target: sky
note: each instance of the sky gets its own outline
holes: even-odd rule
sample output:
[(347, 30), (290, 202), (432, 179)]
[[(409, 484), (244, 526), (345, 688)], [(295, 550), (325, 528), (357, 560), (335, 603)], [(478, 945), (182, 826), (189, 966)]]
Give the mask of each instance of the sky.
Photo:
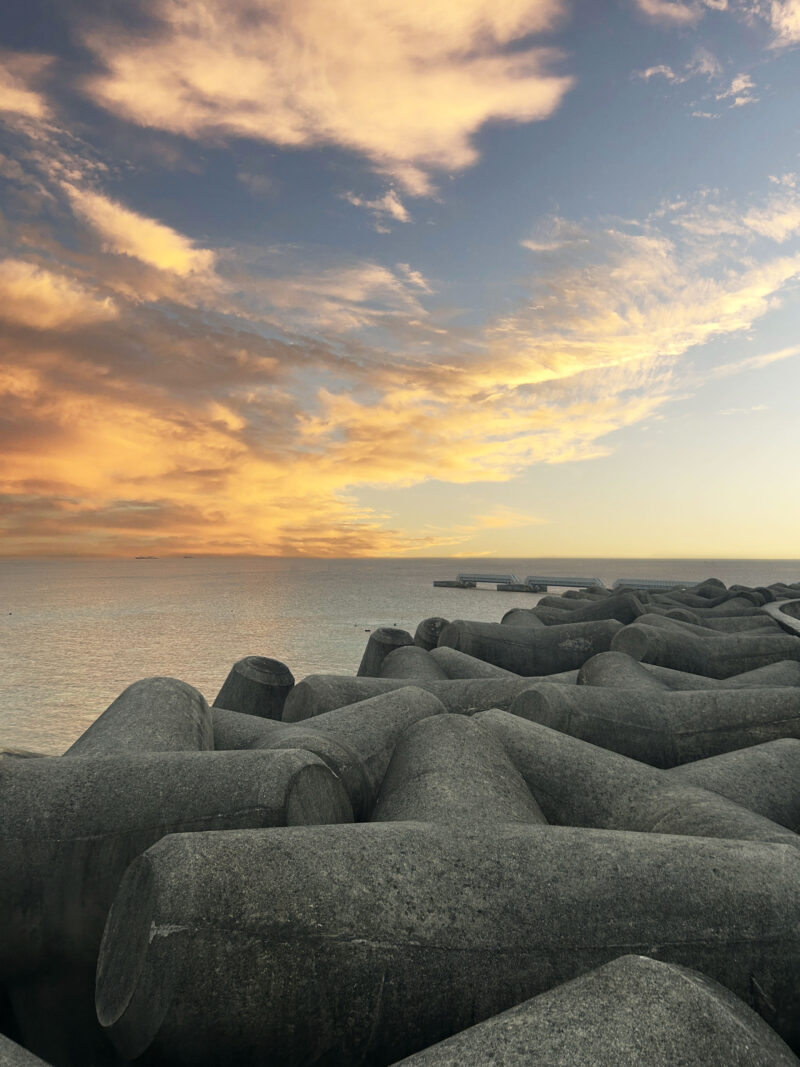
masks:
[(9, 0), (0, 16), (0, 556), (220, 555), (796, 558), (800, 523), (797, 465), (800, 376), (800, 0), (282, 0)]

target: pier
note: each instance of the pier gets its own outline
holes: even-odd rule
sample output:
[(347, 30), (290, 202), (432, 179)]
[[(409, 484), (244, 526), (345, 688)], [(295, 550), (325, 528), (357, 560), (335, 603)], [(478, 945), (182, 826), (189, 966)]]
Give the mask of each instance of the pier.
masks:
[(528, 576), (522, 582), (515, 574), (487, 573), (458, 573), (456, 580), (437, 580), (432, 583), (434, 587), (445, 588), (475, 588), (478, 583), (494, 584), (499, 591), (534, 593), (542, 593), (553, 587), (581, 588), (589, 590), (606, 590), (604, 583), (596, 577), (585, 578), (556, 576)]
[[(553, 588), (568, 588), (583, 589), (587, 591), (609, 591), (602, 580), (596, 577), (529, 575), (522, 581), (514, 574), (487, 573), (475, 574), (459, 573), (456, 580), (437, 580), (432, 583), (434, 587), (455, 588), (475, 588), (478, 583), (493, 583), (499, 591), (538, 593), (544, 593)], [(639, 589), (656, 592), (661, 592), (673, 589), (690, 589), (699, 584), (696, 580), (629, 578), (619, 578), (613, 583), (612, 590)]]

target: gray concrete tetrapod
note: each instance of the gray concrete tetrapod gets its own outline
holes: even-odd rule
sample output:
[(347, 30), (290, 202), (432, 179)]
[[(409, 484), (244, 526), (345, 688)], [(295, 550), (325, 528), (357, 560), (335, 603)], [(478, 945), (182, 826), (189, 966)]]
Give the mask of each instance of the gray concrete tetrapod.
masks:
[(469, 826), (479, 823), (547, 823), (546, 819), (528, 787), (506, 753), (502, 743), (473, 719), (445, 713), (410, 725), (399, 738), (383, 782), (372, 817), (373, 821), (403, 821), (448, 822)]
[(394, 649), (384, 658), (379, 669), (379, 677), (383, 678), (406, 679), (445, 680), (448, 676), (432, 657), (430, 652), (416, 645), (409, 645)]
[(541, 684), (516, 698), (509, 709), (512, 713), (657, 767), (666, 768), (783, 737), (800, 737), (800, 691), (791, 688), (658, 692), (651, 690), (614, 690), (600, 687)]
[(212, 749), (213, 739), (210, 712), (207, 702), (199, 692), (187, 683), (168, 677), (152, 677), (138, 681), (127, 687), (81, 736), (65, 751), (64, 756), (95, 756), (127, 753)]
[(800, 989), (796, 979), (800, 934), (800, 852), (782, 845), (518, 824), (472, 827), (408, 822), (177, 835), (165, 838), (129, 866), (107, 922), (98, 966), (96, 1003), (99, 1019), (123, 1057), (134, 1058), (146, 1052), (176, 1067), (226, 1062), (248, 1067), (264, 1063), (341, 1065), (388, 1064), (624, 954), (641, 952), (698, 969), (754, 1006), (794, 1049), (800, 1044)]
[(715, 792), (670, 778), (664, 771), (506, 712), (496, 711), (481, 712), (474, 720), (494, 733), (539, 803), (548, 821), (558, 824), (620, 830), (781, 843), (800, 850), (800, 836)]
[(773, 624), (771, 620), (764, 615), (765, 628), (759, 616), (755, 628), (750, 624), (750, 620), (735, 620), (738, 625), (743, 621), (748, 622), (749, 628), (741, 628), (735, 631), (723, 631), (704, 624), (696, 624), (675, 618), (670, 615), (645, 612), (636, 621), (638, 625), (655, 627), (678, 632), (693, 634), (698, 637), (706, 639), (711, 639), (735, 632), (740, 633), (743, 637), (748, 633), (760, 632), (765, 630), (777, 634), (781, 632), (779, 626)]
[(250, 655), (239, 660), (234, 664), (214, 702), (215, 706), (252, 715), (261, 716), (277, 720), (281, 719), (285, 699), (294, 684), (294, 676), (287, 666), (280, 661), (262, 656)]
[(534, 613), (533, 609), (516, 608), (508, 611), (503, 615), (500, 621), (502, 625), (525, 626), (532, 628), (543, 628), (546, 624)]
[(721, 679), (692, 674), (635, 660), (626, 653), (610, 651), (596, 655), (586, 662), (579, 671), (577, 684), (613, 688), (644, 688), (680, 691), (743, 688), (767, 688), (800, 686), (800, 661), (782, 661), (751, 671)]
[[(297, 684), (288, 698), (284, 710), (284, 722), (295, 723), (335, 709), (399, 689), (412, 684), (408, 679), (386, 679), (358, 678), (335, 675), (310, 675)], [(441, 700), (448, 712), (466, 714), (496, 706), (506, 708), (519, 693), (537, 684), (538, 679), (510, 675), (506, 677), (473, 678), (432, 681), (414, 679), (413, 684), (433, 694)], [(557, 681), (572, 680), (570, 676)]]
[(519, 678), (520, 676), (475, 657), (446, 646), (441, 646), (431, 650), (430, 655), (450, 679), (483, 678), (503, 677), (508, 678)]
[(46, 1062), (0, 1033), (0, 1066), (5, 1067), (51, 1067)]
[(317, 716), (297, 724), (271, 723), (265, 729), (244, 721), (251, 717), (239, 716), (239, 720), (231, 720), (232, 713), (215, 712), (220, 740), (262, 748), (300, 748), (319, 755), (341, 780), (350, 799), (356, 820), (370, 819), (378, 792), (398, 738), (407, 727), (418, 720), (445, 712), (443, 703), (428, 691), (406, 684), (400, 688)]
[(455, 620), (444, 628), (440, 636), (440, 646), (449, 646), (522, 676), (539, 676), (577, 669), (591, 656), (599, 652), (608, 650), (615, 634), (624, 628), (617, 620), (573, 623), (536, 629), (475, 621)]
[[(562, 607), (550, 607), (538, 605), (532, 610), (548, 625), (593, 621), (607, 619), (615, 619), (625, 624), (631, 623), (647, 610), (643, 602), (647, 594), (636, 594), (627, 590), (612, 593), (611, 595), (593, 603), (573, 608), (569, 607), (569, 601)], [(565, 607), (567, 612), (564, 618)]]
[(769, 1025), (742, 1000), (698, 971), (636, 955), (624, 956), (489, 1019), (400, 1062), (407, 1067), (464, 1067), (468, 1065), (501, 1064), (505, 1067), (529, 1067), (534, 1064), (569, 1067), (618, 1067), (637, 1064), (651, 1067), (798, 1067), (800, 1061)]
[(187, 752), (4, 762), (0, 769), (0, 794), (3, 811), (0, 846), (0, 980), (6, 984), (23, 1043), (58, 1065), (84, 1066), (110, 1053), (95, 1019), (93, 1004), (94, 974), (105, 918), (127, 864), (164, 835), (176, 831), (275, 826), (308, 822), (352, 821), (352, 810), (341, 784), (321, 760), (307, 752)]
[(687, 672), (717, 678), (724, 678), (788, 659), (800, 661), (800, 638), (787, 635), (723, 635), (710, 638), (701, 638), (689, 633), (673, 632), (637, 624), (622, 628), (610, 641), (610, 650), (624, 652), (638, 660)]
[(784, 738), (678, 766), (666, 772), (676, 780), (716, 792), (796, 832), (800, 832), (800, 739)]
[(436, 647), (441, 629), (450, 621), (442, 617), (430, 617), (421, 621), (416, 629), (413, 640), (415, 645), (429, 651)]
[(397, 648), (414, 644), (414, 639), (407, 631), (397, 628), (383, 627), (371, 632), (357, 672), (358, 677), (378, 677), (383, 659), (392, 651)]

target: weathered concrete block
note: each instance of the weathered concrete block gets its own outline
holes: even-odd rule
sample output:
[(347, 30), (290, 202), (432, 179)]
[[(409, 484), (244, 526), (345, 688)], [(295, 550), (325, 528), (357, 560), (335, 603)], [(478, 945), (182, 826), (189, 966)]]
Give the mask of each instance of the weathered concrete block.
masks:
[(670, 778), (664, 771), (503, 711), (486, 711), (472, 720), (493, 732), (535, 796), (548, 821), (556, 824), (632, 831), (781, 843), (800, 849), (800, 836), (717, 793)]
[(448, 676), (441, 666), (431, 657), (431, 653), (416, 645), (407, 645), (393, 650), (382, 661), (379, 672), (381, 678), (404, 679), (445, 680)]
[(543, 628), (545, 625), (544, 621), (535, 614), (533, 609), (524, 609), (516, 608), (510, 610), (503, 615), (501, 619), (501, 625), (526, 626), (533, 628)]
[(656, 767), (666, 768), (783, 737), (800, 737), (800, 691), (791, 688), (658, 692), (651, 690), (615, 690), (591, 686), (560, 686), (543, 683), (515, 698), (509, 710), (514, 714)]
[(371, 632), (357, 673), (358, 677), (379, 677), (382, 661), (390, 652), (397, 648), (414, 644), (414, 640), (408, 632), (399, 628), (383, 627)]
[(350, 799), (356, 820), (369, 819), (398, 738), (409, 725), (422, 719), (445, 712), (442, 702), (426, 690), (404, 683), (401, 687), (358, 702), (317, 715), (298, 724), (270, 723), (265, 730), (256, 724), (230, 719), (235, 713), (214, 712), (220, 737), (248, 747), (304, 749), (319, 756), (341, 780)]
[(400, 736), (384, 779), (372, 817), (372, 821), (413, 821), (453, 823), (464, 826), (518, 822), (543, 824), (547, 821), (527, 785), (507, 755), (502, 743), (473, 719), (447, 714), (428, 718), (411, 726)]
[(702, 674), (716, 678), (723, 678), (755, 669), (783, 660), (800, 660), (800, 638), (784, 635), (725, 635), (702, 639), (692, 634), (673, 632), (635, 623), (622, 629), (611, 638), (610, 650), (624, 652), (638, 660), (695, 674)]
[(668, 771), (669, 776), (679, 781), (713, 791), (796, 832), (800, 832), (800, 740), (793, 738), (783, 738), (681, 765)]
[(450, 679), (482, 678), (504, 677), (509, 678), (519, 678), (520, 676), (489, 663), (447, 646), (440, 646), (430, 652), (432, 657)]
[(0, 759), (17, 759), (46, 758), (50, 755), (44, 752), (14, 747), (2, 747), (0, 750)]
[(516, 824), (470, 828), (420, 823), (376, 824), (169, 836), (134, 862), (125, 875), (107, 923), (98, 967), (97, 1016), (122, 1054), (131, 1059), (147, 1051), (175, 1067), (224, 1061), (247, 1067), (264, 1063), (388, 1064), (624, 954), (648, 952), (665, 961), (695, 968), (755, 1006), (794, 1049), (800, 1044), (800, 991), (796, 980), (800, 933), (800, 853), (782, 845)]
[(66, 751), (63, 756), (101, 756), (143, 752), (207, 750), (212, 749), (213, 735), (209, 706), (202, 694), (184, 682), (168, 677), (151, 677), (131, 684)]
[(294, 676), (287, 666), (278, 660), (252, 655), (236, 661), (214, 702), (215, 706), (247, 714), (280, 720), (285, 699), (294, 684)]
[(449, 646), (522, 676), (539, 676), (577, 669), (592, 655), (609, 649), (612, 639), (617, 632), (622, 630), (622, 624), (615, 620), (570, 623), (566, 625), (532, 629), (495, 623), (455, 620), (444, 628), (440, 636), (440, 646)]
[(51, 1067), (46, 1062), (0, 1033), (0, 1064), (4, 1067)]
[(414, 644), (428, 651), (430, 651), (437, 646), (440, 632), (443, 627), (450, 621), (441, 617), (431, 617), (421, 621), (417, 627), (414, 637)]
[[(351, 678), (335, 675), (310, 675), (296, 685), (287, 699), (284, 710), (284, 722), (298, 722), (332, 710), (407, 686), (410, 680), (400, 679)], [(431, 681), (415, 680), (414, 685), (436, 695), (449, 713), (468, 714), (492, 707), (508, 708), (515, 695), (536, 684), (538, 680), (514, 675), (509, 672), (509, 676)]]
[(190, 752), (4, 762), (0, 767), (0, 799), (4, 816), (0, 828), (0, 979), (6, 983), (23, 1043), (56, 1064), (86, 1065), (109, 1055), (94, 1015), (93, 990), (97, 954), (107, 912), (128, 863), (164, 835), (173, 831), (275, 826), (307, 822), (352, 821), (352, 810), (341, 783), (321, 761), (305, 751), (236, 753)]
[(579, 671), (577, 684), (615, 688), (644, 688), (682, 691), (716, 689), (793, 687), (800, 686), (800, 661), (782, 661), (751, 671), (721, 679), (692, 674), (635, 660), (624, 652), (601, 653), (587, 661)]
[(506, 1067), (527, 1067), (532, 1064), (607, 1067), (638, 1064), (653, 1067), (796, 1067), (800, 1062), (781, 1038), (740, 998), (696, 970), (628, 954), (401, 1061), (407, 1067), (462, 1067), (469, 1064), (502, 1064)]

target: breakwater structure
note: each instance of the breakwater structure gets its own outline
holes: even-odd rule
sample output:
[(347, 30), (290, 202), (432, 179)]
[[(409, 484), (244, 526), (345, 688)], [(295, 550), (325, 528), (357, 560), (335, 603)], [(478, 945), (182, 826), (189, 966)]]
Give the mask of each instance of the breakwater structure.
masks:
[[(494, 584), (498, 591), (538, 593), (545, 593), (551, 588), (583, 589), (589, 592), (595, 591), (600, 592), (607, 590), (605, 584), (599, 578), (552, 575), (536, 575), (528, 576), (522, 581), (513, 574), (487, 573), (459, 573), (455, 580), (434, 580), (432, 586), (442, 588), (474, 588), (479, 584)], [(649, 591), (667, 591), (671, 589), (689, 589), (700, 583), (691, 580), (620, 578), (613, 583), (612, 589), (639, 589)]]
[[(234, 664), (213, 702), (176, 678), (148, 678), (129, 686), (61, 757), (0, 751), (0, 1066), (113, 1067), (128, 1063), (162, 1067), (348, 1065), (621, 1064), (703, 1067), (800, 1065), (800, 582), (729, 588), (716, 578), (680, 587), (584, 580), (584, 596), (565, 594), (507, 612), (501, 622), (425, 618), (413, 634), (395, 627), (373, 630), (355, 675), (316, 674), (297, 680), (281, 661), (251, 653)], [(516, 576), (482, 574), (458, 579), (516, 586)], [(560, 585), (565, 577), (534, 576), (526, 582)]]

